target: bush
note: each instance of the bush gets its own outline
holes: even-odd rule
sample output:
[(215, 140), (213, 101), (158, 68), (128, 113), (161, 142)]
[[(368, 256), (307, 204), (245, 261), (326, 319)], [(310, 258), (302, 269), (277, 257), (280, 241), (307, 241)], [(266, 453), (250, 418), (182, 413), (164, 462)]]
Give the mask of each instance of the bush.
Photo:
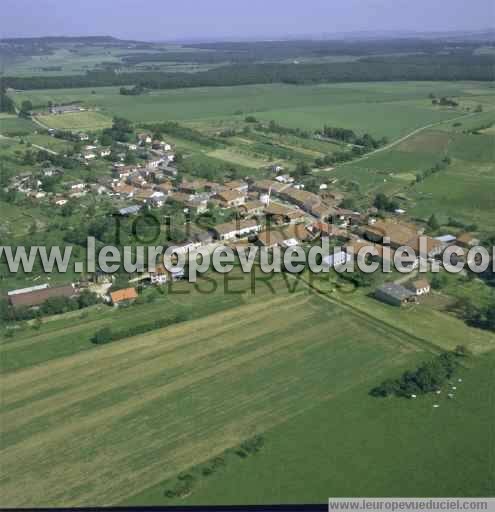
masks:
[(112, 331), (109, 327), (106, 327), (101, 329), (95, 333), (91, 340), (94, 344), (103, 344), (108, 343), (113, 340), (113, 336)]

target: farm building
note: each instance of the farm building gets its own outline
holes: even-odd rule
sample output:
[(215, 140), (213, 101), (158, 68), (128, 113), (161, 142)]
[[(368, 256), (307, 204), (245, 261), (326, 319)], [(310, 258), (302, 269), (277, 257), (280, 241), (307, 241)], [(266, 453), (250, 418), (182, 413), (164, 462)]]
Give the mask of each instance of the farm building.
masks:
[(110, 298), (113, 305), (116, 306), (130, 303), (134, 301), (138, 298), (137, 292), (136, 292), (135, 288), (129, 288), (125, 289), (119, 290), (110, 294)]
[(388, 304), (401, 307), (407, 304), (416, 302), (416, 295), (411, 291), (401, 285), (393, 283), (387, 283), (382, 286), (375, 291), (375, 297), (379, 300)]
[(14, 307), (28, 307), (28, 308), (40, 306), (49, 299), (54, 298), (71, 298), (77, 295), (77, 291), (72, 284), (66, 285), (51, 288), (51, 287), (40, 289), (31, 289), (31, 291), (23, 292), (22, 290), (8, 296), (10, 304)]

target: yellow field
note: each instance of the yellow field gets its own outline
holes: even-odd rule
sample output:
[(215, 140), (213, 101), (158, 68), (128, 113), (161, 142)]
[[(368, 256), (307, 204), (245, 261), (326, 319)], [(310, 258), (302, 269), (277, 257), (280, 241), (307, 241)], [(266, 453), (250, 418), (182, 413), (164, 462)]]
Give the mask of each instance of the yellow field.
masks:
[(218, 314), (91, 350), (5, 375), (0, 378), (2, 427), (0, 496), (3, 507), (113, 505), (193, 465), (206, 460), (256, 433), (264, 432), (366, 380), (378, 376), (386, 369), (404, 362), (420, 349), (384, 330), (368, 328), (351, 315), (300, 292), (242, 306)]
[(50, 128), (72, 130), (97, 130), (107, 128), (112, 125), (112, 121), (110, 117), (98, 112), (80, 112), (76, 113), (70, 113), (58, 115), (41, 115), (37, 117), (39, 121)]

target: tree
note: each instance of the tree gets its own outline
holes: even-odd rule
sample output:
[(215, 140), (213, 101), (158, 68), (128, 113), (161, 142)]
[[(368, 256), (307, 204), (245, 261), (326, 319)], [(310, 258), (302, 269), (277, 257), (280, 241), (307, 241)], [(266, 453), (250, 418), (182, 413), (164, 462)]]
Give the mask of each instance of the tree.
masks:
[(435, 231), (439, 229), (440, 228), (440, 224), (435, 214), (432, 214), (427, 223), (429, 228), (433, 231)]
[(33, 105), (31, 101), (29, 100), (24, 100), (21, 105), (20, 112), (21, 115), (28, 116), (33, 109)]

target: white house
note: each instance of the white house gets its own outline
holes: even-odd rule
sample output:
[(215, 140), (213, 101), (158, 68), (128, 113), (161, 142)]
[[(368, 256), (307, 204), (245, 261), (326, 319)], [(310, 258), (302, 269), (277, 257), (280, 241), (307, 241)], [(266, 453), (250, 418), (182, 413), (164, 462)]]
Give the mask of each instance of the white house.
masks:
[(425, 279), (419, 279), (421, 280), (416, 280), (409, 283), (409, 288), (414, 292), (416, 296), (420, 296), (429, 294), (431, 290), (431, 286), (429, 282)]
[(332, 255), (325, 256), (322, 261), (323, 265), (333, 268), (345, 264), (351, 260), (351, 256), (344, 251), (336, 252)]

